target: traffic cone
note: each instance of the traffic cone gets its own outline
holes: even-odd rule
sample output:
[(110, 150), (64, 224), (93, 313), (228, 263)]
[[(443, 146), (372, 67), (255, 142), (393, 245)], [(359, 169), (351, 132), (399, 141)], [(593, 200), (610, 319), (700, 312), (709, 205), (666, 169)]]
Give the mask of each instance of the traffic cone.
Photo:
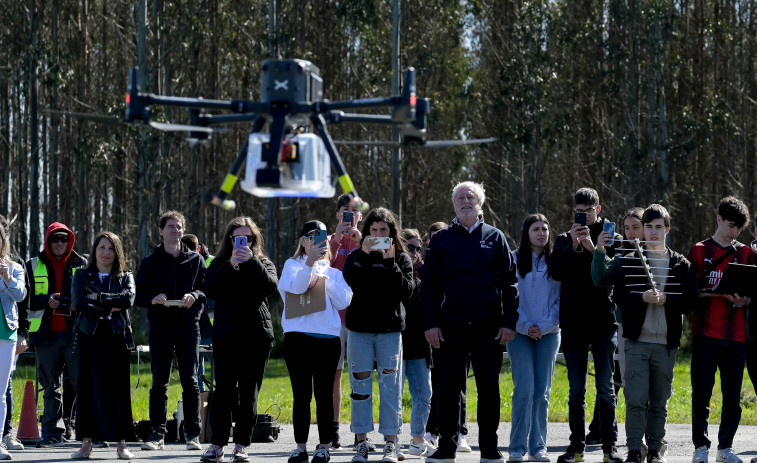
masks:
[(34, 385), (34, 381), (27, 381), (25, 387), (19, 424), (17, 432), (17, 438), (21, 440), (39, 440), (40, 436), (39, 429), (37, 424), (36, 405)]

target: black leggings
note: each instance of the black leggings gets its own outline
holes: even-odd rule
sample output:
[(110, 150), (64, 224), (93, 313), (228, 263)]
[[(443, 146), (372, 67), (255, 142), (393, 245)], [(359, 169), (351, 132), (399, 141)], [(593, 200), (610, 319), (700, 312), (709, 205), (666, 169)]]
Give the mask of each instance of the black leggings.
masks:
[(307, 443), (311, 417), (310, 403), (314, 391), (316, 404), (316, 414), (320, 444), (329, 444), (334, 438), (333, 386), (337, 363), (341, 353), (341, 343), (339, 337), (320, 338), (297, 332), (289, 332), (285, 334), (284, 351), (284, 356), (289, 372), (293, 395), (293, 420), (295, 443)]

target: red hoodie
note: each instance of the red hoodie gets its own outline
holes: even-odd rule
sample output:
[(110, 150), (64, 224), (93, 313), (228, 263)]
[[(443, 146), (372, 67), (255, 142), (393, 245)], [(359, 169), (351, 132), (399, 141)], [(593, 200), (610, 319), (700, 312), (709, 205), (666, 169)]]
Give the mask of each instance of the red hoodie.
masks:
[[(52, 266), (52, 270), (54, 275), (53, 288), (53, 293), (61, 293), (63, 283), (65, 267), (74, 245), (75, 241), (75, 235), (67, 226), (61, 223), (55, 222), (48, 227), (45, 238), (45, 245), (44, 250), (45, 254)], [(68, 233), (69, 237), (68, 244), (65, 255), (59, 260), (55, 258), (51, 252), (49, 240), (52, 235), (57, 231), (64, 231)], [(51, 321), (51, 332), (66, 332), (66, 323), (63, 314), (55, 309)]]

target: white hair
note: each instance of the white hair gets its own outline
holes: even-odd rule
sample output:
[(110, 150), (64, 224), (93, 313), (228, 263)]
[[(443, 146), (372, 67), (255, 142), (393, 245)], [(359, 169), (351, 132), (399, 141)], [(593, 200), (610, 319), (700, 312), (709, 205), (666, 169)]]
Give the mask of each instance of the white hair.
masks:
[(479, 206), (483, 206), (485, 199), (485, 191), (484, 187), (482, 183), (476, 183), (471, 181), (459, 182), (453, 189), (452, 194), (452, 200), (454, 205), (455, 198), (457, 194), (461, 189), (466, 188), (471, 189), (478, 198), (479, 202)]

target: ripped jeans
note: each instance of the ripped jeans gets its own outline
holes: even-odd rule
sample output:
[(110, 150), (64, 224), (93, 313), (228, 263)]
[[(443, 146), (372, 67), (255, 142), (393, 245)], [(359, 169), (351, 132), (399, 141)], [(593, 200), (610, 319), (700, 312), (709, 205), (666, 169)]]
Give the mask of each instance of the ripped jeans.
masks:
[[(373, 371), (375, 359), (377, 367), (380, 398), (379, 417), (379, 432), (385, 436), (397, 435), (401, 433), (402, 419), (402, 395), (401, 382), (402, 348), (400, 332), (386, 333), (369, 333), (350, 331), (348, 336), (347, 353), (350, 373), (351, 399), (351, 431), (356, 434), (367, 433), (374, 430), (372, 410)], [(357, 379), (367, 375), (366, 379)]]

